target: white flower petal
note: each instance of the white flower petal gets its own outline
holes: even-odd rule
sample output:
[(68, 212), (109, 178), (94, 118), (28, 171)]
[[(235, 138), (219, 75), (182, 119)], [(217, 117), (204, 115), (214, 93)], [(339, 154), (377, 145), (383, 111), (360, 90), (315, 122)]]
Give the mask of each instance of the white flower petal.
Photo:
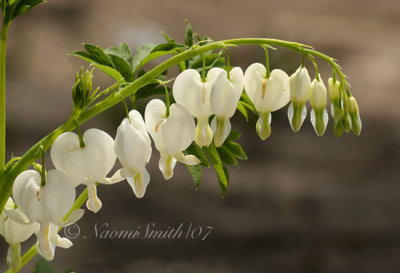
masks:
[(231, 81), (227, 77), (227, 73), (225, 70), (218, 75), (213, 84), (211, 90), (210, 98), (212, 109), (216, 116), (231, 118), (234, 114), (243, 89), (243, 72), (239, 67), (235, 67), (230, 73)]
[(211, 127), (213, 131), (214, 135), (214, 142), (216, 147), (220, 147), (224, 142), (229, 135), (231, 131), (231, 124), (229, 119), (225, 118), (218, 117), (214, 117), (211, 123)]
[(173, 175), (173, 170), (176, 164), (176, 160), (177, 161), (173, 156), (166, 154), (161, 154), (161, 156), (159, 162), (159, 168), (162, 173), (165, 180), (169, 180)]
[(43, 201), (42, 199), (41, 201), (46, 214), (46, 219), (50, 222), (55, 223), (60, 222), (63, 217), (68, 213), (72, 206), (75, 200), (75, 189), (67, 175), (60, 171), (54, 169), (47, 172), (46, 179), (46, 185), (41, 189)]
[(189, 165), (196, 165), (200, 163), (201, 162), (196, 156), (192, 155), (184, 155), (183, 152), (179, 152), (174, 155), (174, 158), (176, 158), (176, 160), (182, 163)]
[(162, 136), (166, 149), (167, 153), (172, 155), (176, 153), (184, 150), (193, 142), (195, 134), (195, 125), (194, 120), (190, 113), (182, 106), (178, 104), (172, 104), (170, 107), (170, 114), (166, 121), (159, 125), (159, 132)]
[(163, 101), (156, 99), (152, 99), (147, 105), (145, 111), (145, 119), (146, 127), (153, 140), (156, 147), (158, 151), (162, 152), (166, 151), (166, 147), (162, 136), (160, 132), (160, 127), (165, 121), (166, 107)]
[(126, 117), (118, 128), (116, 137), (115, 142), (115, 151), (119, 160), (124, 167), (133, 170), (133, 171), (144, 168), (144, 167), (148, 160), (149, 150), (151, 151), (151, 147), (141, 132), (132, 126)]
[(41, 188), (40, 186), (41, 182), (41, 176), (37, 171), (33, 170), (28, 170), (19, 174), (15, 180), (13, 186), (13, 194), (14, 200), (18, 207), (28, 218), (35, 222), (40, 222), (46, 219), (46, 214), (42, 207), (42, 203), (40, 201), (42, 197)]
[(150, 181), (150, 176), (146, 169), (141, 170), (143, 171), (137, 173), (132, 176), (127, 177), (127, 180), (137, 198), (143, 198), (144, 195), (146, 191), (146, 189)]
[(101, 209), (102, 205), (102, 203), (100, 199), (98, 198), (97, 193), (97, 189), (95, 183), (91, 183), (87, 185), (88, 191), (88, 199), (86, 203), (87, 208), (93, 212), (96, 213)]
[(306, 102), (309, 96), (309, 92), (311, 81), (310, 77), (306, 68), (304, 67), (299, 67), (294, 74), (290, 76), (290, 93), (291, 101), (293, 102), (297, 102), (302, 103)]

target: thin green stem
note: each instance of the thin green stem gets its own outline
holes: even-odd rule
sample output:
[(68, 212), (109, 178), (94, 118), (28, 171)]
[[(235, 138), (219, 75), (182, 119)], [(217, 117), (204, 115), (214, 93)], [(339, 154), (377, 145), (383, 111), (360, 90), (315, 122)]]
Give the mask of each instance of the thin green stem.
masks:
[[(124, 98), (134, 93), (139, 89), (153, 82), (155, 78), (163, 72), (171, 67), (208, 51), (225, 48), (232, 45), (267, 45), (284, 47), (302, 54), (308, 54), (322, 59), (329, 63), (338, 74), (342, 82), (346, 82), (345, 76), (338, 65), (335, 63), (334, 59), (305, 45), (294, 42), (289, 42), (275, 39), (255, 38), (246, 38), (242, 39), (234, 39), (215, 42), (189, 49), (180, 53), (175, 55), (152, 69), (142, 76), (123, 88), (118, 93)], [(74, 129), (74, 119), (77, 118), (77, 121), (81, 124), (109, 108), (120, 102), (120, 96), (115, 94), (109, 96), (91, 107), (79, 113), (73, 113), (69, 119), (62, 125), (37, 143), (22, 156), (21, 160), (7, 168), (3, 174), (0, 174), (0, 211), (2, 210), (7, 200), (11, 193), (12, 188), (12, 184), (18, 174), (29, 167), (33, 161), (37, 159), (40, 155), (38, 152), (41, 144), (46, 151), (58, 136), (65, 131), (70, 131)]]
[(42, 145), (41, 150), (42, 150), (41, 152), (42, 160), (41, 173), (40, 171), (41, 177), (41, 187), (44, 187), (46, 183), (46, 176), (45, 159), (45, 151)]
[(85, 146), (84, 140), (83, 139), (83, 135), (80, 129), (80, 126), (76, 118), (74, 121), (74, 122), (76, 129), (79, 139), (80, 144), (80, 148), (84, 148)]
[(3, 24), (0, 35), (0, 172), (3, 172), (5, 166), (6, 144), (6, 46), (7, 36), (9, 24)]
[(265, 46), (261, 46), (264, 48), (265, 52), (266, 66), (265, 64), (266, 70), (266, 75), (265, 75), (267, 79), (270, 77), (270, 66), (269, 57), (268, 48)]

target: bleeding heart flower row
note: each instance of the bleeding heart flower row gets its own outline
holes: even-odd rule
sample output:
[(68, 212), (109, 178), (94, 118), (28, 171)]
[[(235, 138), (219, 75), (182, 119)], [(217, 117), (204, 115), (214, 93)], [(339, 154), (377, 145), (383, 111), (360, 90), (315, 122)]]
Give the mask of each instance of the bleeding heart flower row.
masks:
[[(300, 67), (290, 78), (283, 70), (275, 69), (268, 75), (264, 65), (255, 62), (243, 73), (241, 68), (235, 67), (229, 73), (221, 68), (211, 68), (204, 81), (198, 71), (189, 69), (182, 72), (176, 79), (173, 86), (173, 93), (176, 103), (169, 105), (158, 99), (151, 100), (146, 107), (144, 117), (136, 110), (132, 110), (118, 127), (115, 140), (105, 132), (97, 129), (89, 129), (82, 135), (71, 132), (62, 133), (51, 146), (50, 155), (56, 169), (48, 171), (44, 178), (39, 172), (32, 170), (23, 171), (16, 179), (13, 186), (13, 196), (18, 209), (10, 198), (1, 217), (0, 232), (10, 245), (11, 261), (12, 253), (19, 253), (19, 244), (35, 233), (38, 239), (38, 252), (48, 260), (53, 259), (56, 246), (67, 248), (73, 244), (67, 239), (60, 237), (57, 233), (59, 228), (76, 221), (83, 215), (83, 210), (76, 210), (64, 219), (75, 201), (75, 187), (83, 183), (88, 189), (87, 208), (95, 213), (103, 206), (96, 193), (96, 183), (113, 184), (126, 179), (137, 198), (143, 198), (150, 180), (146, 167), (152, 152), (150, 136), (153, 140), (156, 148), (160, 153), (159, 168), (166, 180), (171, 178), (177, 161), (190, 165), (200, 164), (199, 160), (193, 155), (186, 155), (182, 152), (194, 141), (201, 147), (210, 145), (213, 139), (216, 147), (222, 146), (231, 130), (230, 118), (234, 115), (244, 88), (259, 115), (256, 130), (261, 139), (266, 139), (270, 134), (271, 113), (282, 108), (291, 101), (288, 112), (290, 123), (294, 132), (299, 130), (307, 114), (305, 103), (309, 100), (312, 106), (311, 121), (318, 135), (324, 134), (328, 119), (326, 108), (327, 102), (327, 90), (319, 76), (312, 83), (305, 67)], [(332, 105), (341, 109), (339, 83), (329, 79), (329, 89)], [(352, 96), (347, 102), (351, 101), (347, 108), (355, 123), (359, 122), (358, 106)], [(117, 158), (123, 166), (111, 178), (106, 177), (114, 166)], [(209, 118), (214, 115), (210, 127)], [(193, 116), (198, 120), (196, 126)]]

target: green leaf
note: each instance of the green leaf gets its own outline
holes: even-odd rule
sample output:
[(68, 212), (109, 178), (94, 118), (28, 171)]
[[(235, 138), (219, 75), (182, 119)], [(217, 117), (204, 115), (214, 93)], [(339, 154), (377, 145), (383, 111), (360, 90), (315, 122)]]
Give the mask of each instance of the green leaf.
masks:
[(134, 80), (133, 73), (132, 69), (130, 65), (127, 61), (120, 57), (116, 55), (108, 54), (112, 62), (114, 68), (124, 77), (127, 82), (131, 82)]
[(227, 175), (226, 174), (227, 170), (225, 170), (218, 152), (213, 142), (209, 146), (204, 148), (206, 152), (210, 159), (212, 165), (217, 175), (221, 190), (222, 194), (222, 196), (225, 196), (227, 189), (229, 181), (229, 179)]
[(200, 163), (202, 166), (209, 167), (209, 163), (206, 155), (202, 149), (194, 142), (186, 149), (185, 153), (188, 154), (190, 154), (195, 156), (202, 162)]
[(112, 63), (109, 57), (105, 54), (103, 50), (100, 46), (96, 46), (85, 43), (83, 45), (86, 50), (89, 54), (90, 55), (90, 59), (94, 60), (95, 62), (100, 64), (105, 65), (112, 67)]
[(189, 47), (192, 47), (193, 43), (193, 33), (192, 28), (188, 20), (186, 20), (186, 32), (185, 41), (185, 45)]
[(134, 73), (140, 68), (147, 63), (157, 58), (170, 54), (175, 54), (179, 48), (183, 48), (183, 45), (178, 44), (174, 41), (170, 41), (172, 42), (169, 42), (157, 45), (151, 44), (145, 44), (141, 46), (137, 49), (136, 53), (133, 59), (133, 64), (132, 66)]
[(133, 71), (136, 71), (140, 66), (140, 65), (145, 58), (149, 55), (156, 46), (156, 45), (150, 43), (146, 43), (138, 47), (136, 51), (134, 58), (133, 56), (132, 67)]
[(227, 141), (234, 141), (238, 140), (241, 136), (241, 134), (240, 133), (235, 131), (231, 131), (226, 140)]
[(34, 273), (55, 273), (54, 269), (52, 269), (49, 262), (45, 260), (42, 256), (38, 256), (37, 260), (36, 261), (35, 268), (33, 272)]
[(122, 43), (119, 47), (112, 46), (104, 50), (105, 53), (109, 55), (114, 55), (118, 56), (127, 62), (130, 66), (132, 69), (132, 60), (133, 62), (131, 51), (129, 47), (126, 43)]
[(244, 106), (242, 101), (239, 101), (238, 106), (237, 104), (237, 108), (244, 117), (245, 117), (246, 121), (248, 121), (248, 114), (246, 109), (245, 106)]
[(239, 159), (243, 160), (247, 160), (248, 159), (246, 154), (241, 146), (237, 143), (230, 141), (225, 141), (224, 146), (233, 154)]
[(217, 150), (221, 159), (223, 163), (230, 165), (234, 165), (239, 166), (239, 164), (235, 157), (235, 155), (230, 152), (230, 150), (225, 146), (221, 146), (217, 148)]
[(189, 171), (191, 174), (193, 178), (195, 184), (196, 190), (199, 188), (201, 182), (202, 176), (202, 171), (200, 165), (185, 165), (188, 167)]
[(103, 65), (96, 63), (92, 63), (92, 65), (96, 67), (108, 75), (112, 77), (115, 81), (119, 81), (124, 78), (117, 70), (111, 67), (104, 65)]
[(42, 0), (17, 0), (9, 1), (1, 0), (0, 4), (5, 16), (3, 19), (3, 23), (7, 24), (20, 15), (30, 10), (37, 5), (42, 3), (46, 1)]
[(100, 64), (93, 60), (91, 55), (89, 53), (82, 51), (76, 51), (69, 54), (70, 55), (75, 56), (87, 61), (105, 73), (113, 78), (114, 80), (119, 81), (124, 78), (117, 70), (112, 67)]

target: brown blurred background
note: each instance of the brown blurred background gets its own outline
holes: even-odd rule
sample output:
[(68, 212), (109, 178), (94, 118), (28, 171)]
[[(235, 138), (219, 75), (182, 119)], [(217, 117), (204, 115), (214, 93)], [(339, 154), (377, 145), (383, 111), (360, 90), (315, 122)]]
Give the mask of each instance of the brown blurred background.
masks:
[[(215, 40), (239, 37), (270, 37), (307, 43), (337, 59), (349, 78), (352, 93), (358, 99), (363, 122), (363, 132), (359, 138), (349, 134), (337, 139), (332, 135), (332, 118), (324, 137), (316, 137), (308, 118), (298, 134), (292, 132), (286, 116), (286, 108), (273, 115), (272, 135), (265, 143), (259, 140), (254, 129), (256, 118), (252, 117), (248, 123), (237, 113), (232, 127), (242, 133), (241, 143), (250, 158), (239, 168), (230, 168), (231, 182), (225, 199), (221, 199), (217, 180), (212, 170), (205, 169), (202, 184), (197, 192), (185, 166), (177, 166), (173, 180), (165, 182), (158, 170), (158, 153), (154, 152), (148, 167), (152, 180), (143, 199), (137, 200), (126, 182), (111, 186), (100, 186), (98, 191), (104, 207), (97, 215), (87, 211), (85, 218), (79, 222), (80, 236), (73, 240), (74, 246), (68, 250), (58, 248), (52, 265), (59, 273), (70, 267), (79, 272), (216, 272), (327, 273), (331, 272), (352, 273), (400, 272), (400, 129), (399, 125), (400, 79), (399, 75), (400, 59), (400, 4), (399, 0), (365, 1), (352, 0), (266, 1), (193, 1), (71, 0), (56, 1), (50, 0), (13, 23), (9, 33), (7, 73), (7, 108), (8, 133), (7, 154), (19, 155), (67, 118), (72, 108), (71, 93), (75, 71), (86, 64), (74, 57), (67, 56), (68, 52), (80, 50), (82, 42), (97, 44), (104, 48), (126, 42), (133, 48), (145, 42), (161, 43), (160, 29), (182, 43), (185, 29), (184, 18), (189, 19), (195, 32), (210, 36)], [(181, 224), (215, 228), (206, 240), (135, 240), (87, 238), (97, 223), (98, 227), (106, 223), (116, 230), (145, 228), (151, 222), (161, 230)], [(116, 128), (123, 117), (122, 105), (105, 112), (82, 127), (98, 127), (115, 136)], [(232, 51), (232, 64), (245, 68), (251, 63), (264, 61), (263, 52), (259, 47), (244, 46)], [(272, 67), (284, 68), (290, 75), (300, 63), (300, 57), (284, 49), (271, 53)], [(95, 76), (97, 85), (105, 87), (112, 82), (98, 71)], [(325, 83), (331, 72), (328, 66), (320, 62)], [(5, 268), (6, 247), (2, 242), (1, 254), (1, 269)], [(34, 267), (31, 262), (25, 272)]]

